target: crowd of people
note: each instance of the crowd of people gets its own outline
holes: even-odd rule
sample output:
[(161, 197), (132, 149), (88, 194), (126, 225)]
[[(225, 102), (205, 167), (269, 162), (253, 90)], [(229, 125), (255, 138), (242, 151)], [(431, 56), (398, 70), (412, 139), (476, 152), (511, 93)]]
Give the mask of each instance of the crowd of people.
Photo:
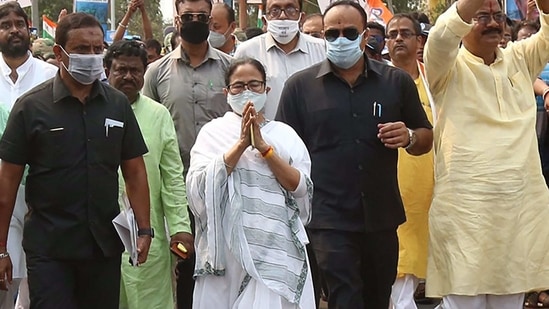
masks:
[[(442, 309), (490, 309), (549, 308), (549, 226), (545, 223), (549, 216), (549, 115), (549, 2), (529, 0), (526, 20), (514, 21), (505, 16), (501, 0), (457, 0), (432, 24), (424, 13), (397, 13), (384, 25), (370, 21), (364, 9), (355, 0), (334, 0), (322, 14), (304, 15), (302, 0), (263, 0), (263, 28), (238, 29), (232, 7), (207, 0), (175, 0), (176, 20), (160, 40), (154, 38), (143, 0), (131, 0), (110, 45), (105, 43), (102, 25), (91, 14), (60, 12), (54, 40), (30, 38), (28, 16), (15, 0), (0, 4), (0, 276), (0, 308), (160, 308), (228, 308), (313, 309), (326, 300), (328, 308), (415, 309), (419, 301), (439, 300)], [(125, 206), (126, 196), (137, 224), (137, 262), (125, 250), (111, 222)], [(143, 37), (128, 39), (123, 37), (136, 11), (141, 11)]]

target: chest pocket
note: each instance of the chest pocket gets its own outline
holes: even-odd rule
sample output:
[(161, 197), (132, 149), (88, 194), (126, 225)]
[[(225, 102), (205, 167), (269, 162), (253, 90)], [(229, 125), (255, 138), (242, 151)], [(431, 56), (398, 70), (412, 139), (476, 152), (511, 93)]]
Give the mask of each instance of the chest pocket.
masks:
[(124, 132), (124, 128), (115, 126), (108, 128), (108, 133), (105, 128), (105, 134), (92, 139), (91, 142), (93, 148), (91, 150), (90, 155), (93, 163), (105, 164), (115, 168), (117, 168), (120, 163), (121, 159), (121, 154), (122, 144)]
[[(524, 89), (533, 89), (532, 82), (525, 77), (523, 73), (519, 71), (513, 74), (509, 77), (509, 81), (511, 85), (510, 90), (512, 93), (513, 97), (524, 97)], [(522, 112), (528, 111), (531, 108), (535, 107), (535, 100), (533, 96), (531, 100), (518, 100), (517, 104), (517, 108)]]
[(36, 143), (41, 147), (35, 148), (35, 152), (30, 155), (35, 158), (31, 160), (46, 168), (58, 168), (66, 166), (69, 164), (69, 160), (66, 159), (72, 155), (69, 148), (68, 149), (69, 134), (64, 128), (60, 127), (50, 129), (46, 129), (38, 134)]

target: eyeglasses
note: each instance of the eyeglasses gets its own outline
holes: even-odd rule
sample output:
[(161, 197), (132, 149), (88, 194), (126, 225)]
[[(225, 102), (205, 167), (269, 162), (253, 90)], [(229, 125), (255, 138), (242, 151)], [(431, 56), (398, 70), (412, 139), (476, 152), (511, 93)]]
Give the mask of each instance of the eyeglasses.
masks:
[(385, 38), (383, 36), (379, 35), (371, 35), (369, 36), (375, 38), (376, 41), (381, 44), (384, 40)]
[(352, 41), (356, 40), (360, 34), (357, 28), (345, 28), (341, 30), (337, 29), (332, 29), (326, 30), (324, 34), (324, 39), (325, 37), (326, 41), (331, 42), (335, 41), (340, 35), (341, 34), (348, 39)]
[(204, 23), (208, 23), (210, 19), (210, 17), (208, 14), (204, 13), (184, 13), (180, 15), (180, 19), (182, 23), (190, 22), (194, 20), (194, 17), (198, 18), (197, 19), (197, 21)]
[(404, 29), (405, 30), (395, 31), (390, 31), (387, 33), (388, 39), (393, 40), (394, 40), (400, 35), (402, 39), (409, 39), (414, 36), (417, 36), (417, 34), (410, 30)]
[(271, 8), (267, 13), (267, 14), (271, 19), (278, 18), (281, 16), (282, 12), (284, 12), (286, 16), (290, 18), (294, 18), (298, 16), (300, 12), (298, 8), (291, 6), (290, 6), (283, 8), (275, 7)]
[(235, 95), (241, 93), (245, 90), (245, 88), (253, 92), (259, 93), (263, 91), (264, 90), (265, 82), (263, 81), (255, 80), (251, 80), (246, 83), (242, 82), (236, 82), (227, 86), (228, 89), (230, 94)]
[(492, 19), (497, 23), (501, 23), (505, 22), (506, 18), (505, 14), (501, 13), (497, 13), (493, 14), (480, 14), (473, 18), (474, 21), (479, 24), (486, 25), (490, 23)]

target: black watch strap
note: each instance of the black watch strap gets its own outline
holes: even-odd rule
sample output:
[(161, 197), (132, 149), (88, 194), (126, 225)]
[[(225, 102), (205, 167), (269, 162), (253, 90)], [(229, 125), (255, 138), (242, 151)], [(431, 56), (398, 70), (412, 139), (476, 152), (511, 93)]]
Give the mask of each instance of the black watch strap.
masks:
[(154, 229), (152, 228), (141, 228), (143, 229), (138, 229), (138, 236), (151, 236), (149, 237), (154, 238)]

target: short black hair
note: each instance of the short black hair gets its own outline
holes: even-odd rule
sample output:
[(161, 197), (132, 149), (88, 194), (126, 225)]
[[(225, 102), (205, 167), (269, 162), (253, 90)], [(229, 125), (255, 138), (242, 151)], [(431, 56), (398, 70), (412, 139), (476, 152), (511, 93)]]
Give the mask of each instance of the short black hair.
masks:
[(120, 56), (139, 57), (143, 64), (144, 68), (148, 67), (147, 66), (147, 52), (143, 47), (143, 43), (135, 41), (127, 40), (121, 40), (114, 43), (108, 48), (104, 58), (104, 63), (106, 68), (110, 70), (113, 60), (118, 58)]
[(535, 29), (537, 33), (540, 29), (540, 24), (536, 21), (535, 21), (524, 20), (517, 23), (512, 30), (512, 39), (513, 41), (517, 40), (519, 31), (524, 28), (530, 28)]
[(245, 33), (247, 40), (251, 39), (252, 38), (263, 34), (264, 33), (262, 29), (257, 27), (249, 27), (245, 29)]
[(81, 12), (67, 14), (58, 24), (55, 33), (55, 42), (59, 45), (64, 48), (68, 40), (69, 32), (72, 30), (91, 27), (98, 27), (104, 35), (104, 31), (102, 26), (96, 18), (92, 15)]
[(385, 27), (382, 24), (372, 21), (368, 22), (367, 23), (367, 28), (370, 29), (374, 29), (378, 30), (382, 33), (385, 38), (386, 36), (386, 31)]
[(419, 11), (414, 11), (416, 12), (411, 12), (410, 15), (420, 23), (429, 24), (430, 24), (430, 21), (428, 16), (424, 13)]
[(307, 20), (309, 20), (315, 18), (320, 18), (322, 21), (323, 23), (323, 15), (319, 13), (312, 13), (314, 14), (310, 14), (306, 15), (303, 21), (304, 24)]
[(235, 13), (234, 9), (225, 3), (217, 3), (214, 5), (218, 6), (222, 6), (226, 11), (228, 23), (230, 24), (234, 22), (235, 22)]
[(180, 3), (191, 2), (195, 2), (204, 1), (209, 4), (209, 9), (210, 13), (211, 13), (213, 5), (211, 0), (176, 0), (175, 2), (176, 14), (180, 15), (179, 14), (178, 10), (178, 6)]
[[(358, 2), (351, 0), (339, 0), (331, 3), (325, 10), (323, 18), (324, 18), (331, 9), (337, 6), (344, 5), (350, 6), (356, 9), (360, 14), (363, 20), (363, 25), (364, 29), (368, 28), (367, 23), (368, 25), (368, 20), (367, 15), (364, 9), (363, 9)], [(384, 33), (384, 30), (381, 31)], [(324, 24), (324, 19), (323, 22)]]
[[(263, 8), (265, 11), (265, 16), (268, 11), (267, 2), (269, 0), (262, 0), (262, 4)], [(302, 11), (303, 7), (303, 0), (297, 0), (298, 4), (299, 11)]]
[(154, 39), (150, 39), (145, 42), (146, 49), (154, 49), (159, 56), (160, 54), (162, 49), (162, 45), (161, 44), (158, 40)]
[(387, 28), (388, 30), (389, 26), (393, 21), (404, 18), (408, 19), (412, 22), (413, 26), (413, 29), (416, 35), (421, 35), (422, 31), (421, 26), (418, 20), (414, 18), (412, 14), (406, 13), (396, 13), (387, 23)]
[(24, 18), (27, 29), (28, 31), (29, 29), (29, 18), (28, 16), (17, 1), (10, 1), (0, 5), (0, 18), (3, 18), (13, 12), (14, 13), (18, 16)]
[(253, 58), (245, 57), (243, 58), (239, 58), (233, 61), (230, 65), (227, 71), (225, 78), (225, 83), (227, 86), (230, 84), (230, 80), (236, 69), (241, 66), (247, 64), (249, 64), (253, 66), (259, 71), (262, 76), (263, 82), (266, 82), (266, 72), (264, 66), (257, 60)]

